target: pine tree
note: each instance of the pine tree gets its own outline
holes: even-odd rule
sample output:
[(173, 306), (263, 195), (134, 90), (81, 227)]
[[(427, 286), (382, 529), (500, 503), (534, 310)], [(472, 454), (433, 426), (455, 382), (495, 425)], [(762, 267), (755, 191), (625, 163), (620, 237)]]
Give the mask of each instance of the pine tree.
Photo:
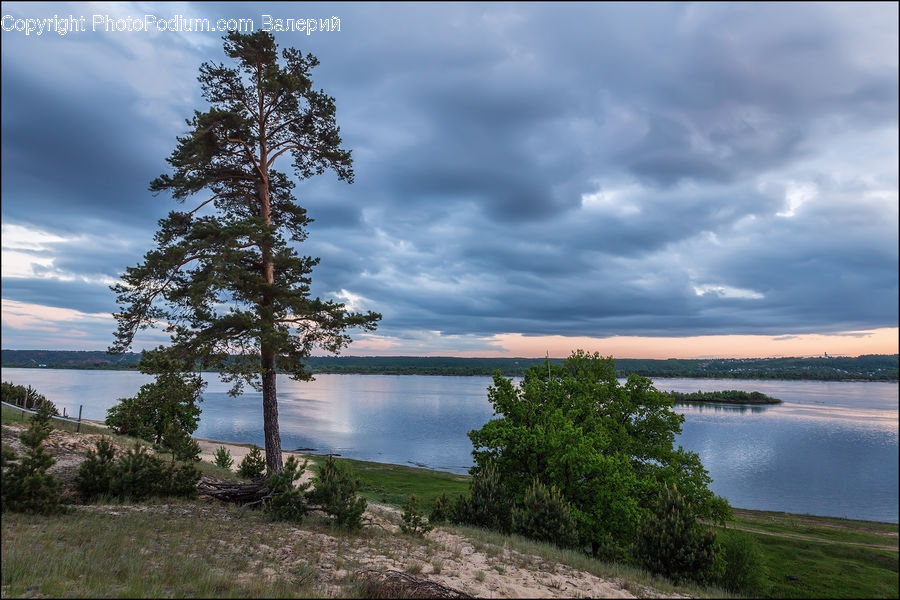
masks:
[(266, 462), (273, 473), (283, 469), (276, 390), (276, 372), (288, 373), (295, 381), (312, 378), (303, 363), (316, 347), (335, 354), (350, 343), (347, 328), (375, 329), (380, 314), (350, 312), (344, 304), (310, 297), (310, 274), (319, 259), (300, 256), (288, 242), (301, 243), (306, 237), (307, 213), (292, 197), (293, 182), (273, 165), (282, 155), (292, 157), (294, 174), (301, 180), (332, 170), (341, 181), (353, 182), (351, 152), (342, 148), (333, 98), (313, 88), (310, 76), (319, 59), (291, 48), (283, 51), (279, 62), (278, 48), (271, 33), (261, 31), (249, 34), (228, 33), (223, 48), (235, 65), (203, 63), (198, 80), (209, 109), (189, 119), (190, 132), (177, 139), (177, 145), (168, 160), (174, 172), (158, 177), (149, 184), (152, 193), (168, 192), (180, 203), (205, 191), (191, 210), (172, 212), (159, 223), (155, 248), (146, 254), (143, 262), (126, 270), (120, 283), (114, 286), (120, 307), (114, 352), (127, 352), (138, 330), (165, 321), (173, 342), (165, 354), (181, 362), (185, 372), (201, 367), (217, 370), (234, 384), (231, 393), (239, 395), (245, 383), (262, 392)]
[(412, 535), (423, 536), (434, 528), (423, 514), (419, 502), (418, 498), (414, 493), (407, 497), (401, 519), (400, 528), (403, 533)]
[(4, 447), (3, 462), (3, 509), (10, 509), (17, 512), (48, 514), (59, 512), (63, 510), (60, 497), (61, 485), (47, 470), (56, 462), (43, 445), (52, 428), (50, 422), (54, 409), (49, 402), (40, 403), (37, 412), (32, 416), (28, 428), (18, 436), (26, 449), (21, 459)]
[(652, 572), (664, 575), (676, 583), (691, 580), (701, 583), (709, 583), (718, 577), (723, 566), (719, 555), (720, 549), (714, 533), (701, 525), (674, 484), (670, 489), (667, 485), (660, 491), (654, 513), (638, 530), (636, 554), (642, 565)]
[(337, 525), (352, 529), (361, 527), (361, 517), (367, 505), (366, 499), (356, 495), (361, 483), (355, 478), (344, 462), (338, 463), (330, 454), (324, 463), (319, 467), (317, 475), (313, 479), (313, 489), (305, 494), (310, 503), (317, 505), (334, 518)]

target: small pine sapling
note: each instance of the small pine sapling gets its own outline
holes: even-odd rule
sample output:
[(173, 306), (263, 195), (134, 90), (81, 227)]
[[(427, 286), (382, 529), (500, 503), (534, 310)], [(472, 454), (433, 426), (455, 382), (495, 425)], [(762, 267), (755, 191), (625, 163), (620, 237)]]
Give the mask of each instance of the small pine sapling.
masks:
[(216, 449), (214, 456), (214, 461), (216, 465), (222, 468), (230, 470), (234, 463), (234, 460), (229, 450), (225, 446), (221, 445)]
[(301, 465), (294, 456), (290, 456), (284, 465), (282, 471), (270, 474), (267, 481), (271, 496), (265, 506), (273, 520), (279, 520), (300, 522), (307, 511), (305, 501), (309, 482), (301, 484), (297, 482), (302, 476), (308, 465), (307, 459)]
[(104, 436), (95, 442), (96, 450), (88, 450), (86, 454), (87, 458), (80, 466), (75, 479), (75, 488), (85, 500), (91, 500), (109, 493), (112, 473), (114, 465), (115, 450), (109, 439)]
[(241, 462), (238, 469), (238, 474), (242, 477), (249, 479), (258, 479), (262, 478), (266, 470), (266, 462), (262, 455), (260, 448), (254, 445), (250, 452), (244, 458)]
[(434, 528), (424, 516), (421, 511), (418, 498), (415, 494), (411, 494), (407, 498), (402, 516), (402, 520), (400, 524), (400, 528), (403, 533), (412, 535), (423, 536)]
[(358, 480), (353, 477), (348, 467), (343, 463), (338, 463), (333, 456), (329, 455), (313, 481), (313, 489), (306, 495), (311, 504), (319, 505), (325, 512), (334, 517), (336, 524), (351, 529), (362, 527), (361, 518), (367, 503), (366, 498), (357, 497), (356, 493), (360, 485)]

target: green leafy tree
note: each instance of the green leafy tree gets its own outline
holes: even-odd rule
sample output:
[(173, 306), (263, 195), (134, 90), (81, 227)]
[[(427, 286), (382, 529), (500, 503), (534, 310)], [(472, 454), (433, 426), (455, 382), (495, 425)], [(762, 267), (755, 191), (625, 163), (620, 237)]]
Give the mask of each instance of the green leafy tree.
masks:
[(488, 464), (495, 464), (511, 502), (522, 503), (528, 486), (536, 477), (556, 488), (572, 509), (580, 544), (591, 545), (593, 553), (613, 558), (621, 555), (634, 538), (637, 525), (653, 506), (658, 492), (666, 484), (676, 484), (702, 516), (721, 520), (729, 515), (728, 504), (709, 490), (710, 479), (697, 454), (674, 447), (675, 434), (680, 433), (683, 417), (672, 410), (672, 398), (654, 388), (649, 379), (632, 374), (623, 385), (617, 381), (613, 359), (577, 350), (559, 366), (548, 361), (542, 366), (530, 366), (519, 386), (497, 374), (487, 392), (497, 417), (468, 434), (474, 445), (475, 475)]
[(168, 160), (173, 170), (151, 181), (150, 191), (170, 193), (180, 203), (206, 192), (189, 211), (174, 211), (160, 221), (155, 248), (146, 254), (142, 263), (128, 269), (114, 287), (120, 307), (116, 340), (111, 352), (126, 352), (139, 330), (163, 321), (172, 337), (169, 355), (184, 362), (186, 371), (197, 366), (218, 370), (233, 386), (230, 393), (239, 395), (245, 383), (262, 392), (266, 460), (273, 473), (282, 469), (275, 373), (288, 373), (295, 381), (312, 378), (303, 362), (316, 347), (336, 354), (352, 341), (346, 331), (354, 326), (373, 331), (381, 315), (349, 311), (343, 303), (310, 297), (310, 274), (319, 259), (300, 256), (290, 244), (305, 241), (308, 217), (292, 196), (293, 181), (273, 167), (281, 157), (292, 158), (294, 176), (301, 180), (332, 170), (341, 181), (353, 182), (351, 153), (342, 148), (333, 98), (313, 88), (311, 74), (319, 59), (291, 48), (279, 53), (272, 34), (261, 31), (249, 34), (230, 33), (225, 37), (224, 52), (234, 65), (203, 63), (198, 80), (209, 109), (195, 114)]
[(732, 592), (742, 594), (749, 597), (768, 597), (768, 569), (765, 563), (763, 552), (755, 537), (743, 532), (729, 529), (718, 532), (717, 537), (725, 564), (719, 583), (723, 587)]
[(155, 373), (155, 381), (142, 385), (136, 397), (120, 399), (119, 403), (107, 411), (106, 424), (113, 428), (118, 434), (139, 437), (160, 445), (168, 431), (171, 438), (174, 434), (169, 430), (172, 426), (189, 437), (197, 428), (201, 411), (198, 405), (202, 400), (201, 393), (206, 384), (199, 375), (179, 371), (179, 365), (160, 350), (142, 353), (141, 372), (150, 374)]

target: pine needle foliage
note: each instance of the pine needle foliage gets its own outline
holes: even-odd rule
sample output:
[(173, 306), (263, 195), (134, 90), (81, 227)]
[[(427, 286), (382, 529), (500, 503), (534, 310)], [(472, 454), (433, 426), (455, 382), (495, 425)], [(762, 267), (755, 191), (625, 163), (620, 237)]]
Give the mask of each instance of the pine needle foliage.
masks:
[(37, 411), (30, 420), (29, 427), (20, 434), (19, 438), (25, 447), (25, 451), (22, 457), (18, 457), (15, 452), (4, 446), (2, 457), (2, 510), (41, 514), (52, 514), (64, 511), (60, 496), (61, 488), (60, 482), (46, 471), (56, 462), (43, 445), (52, 428), (50, 422), (55, 409), (48, 401), (39, 405)]
[(670, 489), (667, 485), (660, 491), (654, 513), (639, 527), (635, 553), (643, 567), (654, 573), (665, 576), (677, 584), (689, 580), (702, 584), (710, 583), (720, 577), (724, 564), (719, 558), (720, 549), (714, 533), (700, 523), (674, 484)]
[(488, 461), (474, 474), (470, 484), (470, 492), (468, 497), (461, 497), (457, 502), (454, 508), (454, 521), (495, 530), (505, 533), (509, 533), (511, 528), (511, 515), (513, 507), (513, 501), (507, 486), (501, 477), (496, 465), (493, 461)]
[(313, 480), (313, 489), (306, 495), (311, 504), (319, 505), (326, 513), (332, 516), (337, 525), (349, 529), (361, 528), (361, 517), (367, 505), (367, 499), (356, 496), (360, 486), (359, 480), (354, 477), (346, 463), (336, 461), (330, 454), (321, 466)]
[(276, 373), (284, 373), (299, 381), (312, 378), (304, 363), (315, 348), (336, 354), (351, 342), (348, 329), (374, 330), (380, 314), (350, 311), (343, 303), (311, 296), (311, 272), (320, 259), (298, 254), (296, 246), (306, 240), (307, 212), (293, 198), (294, 181), (275, 164), (289, 158), (295, 180), (304, 180), (331, 170), (339, 180), (353, 182), (351, 151), (342, 147), (334, 98), (313, 87), (312, 71), (320, 61), (291, 47), (280, 51), (271, 32), (259, 31), (251, 33), (229, 32), (223, 39), (227, 63), (202, 63), (198, 79), (206, 108), (187, 120), (188, 132), (176, 138), (176, 146), (167, 161), (172, 169), (150, 182), (150, 192), (169, 194), (175, 201), (191, 205), (160, 220), (154, 247), (112, 287), (121, 310), (114, 315), (119, 325), (111, 352), (127, 352), (139, 331), (163, 323), (172, 343), (163, 351), (170, 359), (181, 362), (181, 370), (214, 369), (233, 385), (231, 394), (240, 394), (245, 384), (261, 392), (267, 466), (277, 473), (283, 466), (278, 423)]
[(536, 478), (526, 492), (523, 500), (512, 512), (512, 531), (529, 538), (554, 544), (560, 547), (569, 547), (577, 545), (577, 525), (568, 502), (554, 486), (547, 487)]
[(279, 473), (270, 473), (267, 482), (271, 497), (265, 507), (273, 520), (291, 521), (299, 523), (308, 510), (306, 504), (306, 493), (309, 487), (309, 482), (301, 484), (299, 481), (308, 466), (307, 459), (301, 465), (295, 456), (290, 456)]
[(249, 479), (259, 479), (266, 473), (266, 462), (262, 455), (260, 448), (254, 445), (251, 450), (242, 460), (238, 468), (238, 474), (242, 477)]
[(219, 445), (214, 454), (214, 463), (221, 468), (231, 469), (234, 463), (234, 460), (229, 450), (225, 446)]
[(401, 519), (400, 528), (403, 533), (418, 536), (423, 536), (434, 528), (429, 522), (422, 512), (418, 497), (414, 494), (409, 494), (404, 505)]
[(81, 465), (76, 475), (75, 484), (77, 490), (84, 499), (91, 500), (109, 492), (114, 460), (115, 450), (109, 439), (102, 436), (95, 444), (96, 450), (87, 450), (86, 459)]
[(453, 505), (451, 500), (445, 490), (434, 500), (429, 517), (429, 521), (432, 523), (443, 523), (451, 520), (453, 512)]

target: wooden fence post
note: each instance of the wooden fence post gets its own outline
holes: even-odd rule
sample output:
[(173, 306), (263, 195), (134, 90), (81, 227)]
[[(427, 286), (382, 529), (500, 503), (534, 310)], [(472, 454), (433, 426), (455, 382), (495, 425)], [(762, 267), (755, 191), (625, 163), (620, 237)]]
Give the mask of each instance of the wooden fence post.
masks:
[(76, 429), (76, 432), (80, 432), (80, 428), (82, 416), (82, 409), (83, 405), (79, 405), (79, 409), (78, 422)]

